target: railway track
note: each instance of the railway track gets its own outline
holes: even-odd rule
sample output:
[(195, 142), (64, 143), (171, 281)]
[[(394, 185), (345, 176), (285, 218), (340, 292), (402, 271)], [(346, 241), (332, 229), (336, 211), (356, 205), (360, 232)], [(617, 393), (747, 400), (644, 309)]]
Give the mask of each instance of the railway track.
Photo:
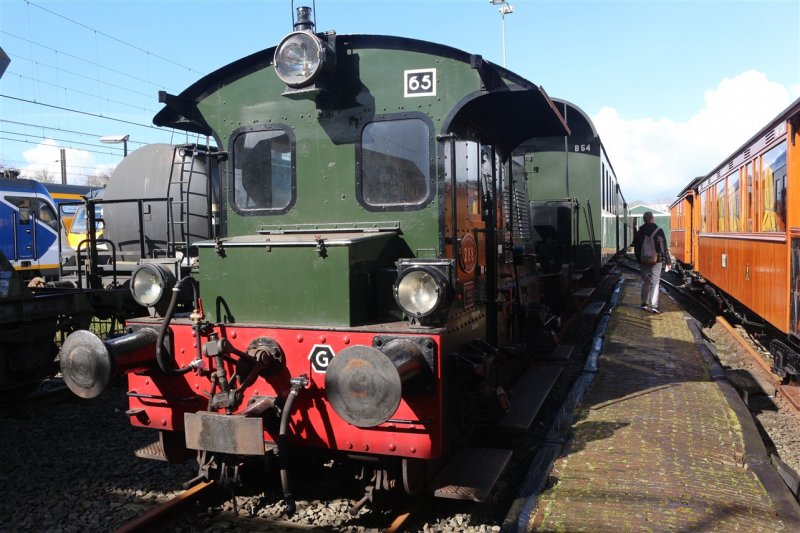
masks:
[(733, 326), (723, 317), (718, 317), (717, 322), (727, 330), (732, 339), (736, 341), (750, 358), (762, 371), (763, 378), (769, 381), (779, 395), (785, 399), (794, 409), (800, 413), (800, 386), (795, 382), (785, 383), (783, 379), (774, 373), (772, 366), (765, 357), (774, 358), (766, 347), (746, 333), (741, 331)]
[[(299, 523), (285, 517), (268, 518), (248, 515), (233, 510), (219, 510), (231, 499), (229, 494), (212, 481), (202, 482), (149, 510), (140, 516), (117, 529), (115, 533), (132, 533), (182, 530), (187, 524), (191, 528), (195, 528), (198, 511), (207, 515), (204, 519), (203, 528), (220, 528), (224, 530), (227, 525), (235, 524), (238, 530), (259, 531), (320, 530), (341, 530), (337, 525), (332, 529), (328, 526), (321, 527)], [(396, 516), (387, 516), (384, 520), (386, 526), (377, 528), (387, 533), (403, 531), (417, 511), (424, 496), (419, 499), (408, 502)], [(217, 512), (209, 513), (209, 508), (217, 508)]]
[(119, 533), (135, 533), (142, 532), (163, 531), (176, 514), (183, 512), (193, 506), (217, 503), (222, 497), (216, 484), (212, 481), (199, 483), (174, 497), (151, 509), (139, 517), (133, 520), (116, 530)]

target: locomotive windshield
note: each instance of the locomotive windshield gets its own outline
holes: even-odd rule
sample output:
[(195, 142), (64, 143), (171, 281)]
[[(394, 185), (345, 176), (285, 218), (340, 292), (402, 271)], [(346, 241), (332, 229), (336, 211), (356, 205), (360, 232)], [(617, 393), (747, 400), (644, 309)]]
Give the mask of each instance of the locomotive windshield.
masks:
[(423, 204), (428, 198), (430, 191), (430, 133), (428, 125), (421, 119), (407, 119), (375, 122), (366, 125), (362, 131), (361, 154), (361, 185), (360, 192), (362, 200), (367, 206), (407, 206)]
[(241, 211), (283, 210), (289, 206), (292, 200), (293, 164), (292, 142), (288, 132), (281, 130), (258, 130), (244, 132), (237, 136), (234, 142), (234, 180), (233, 195), (234, 205)]

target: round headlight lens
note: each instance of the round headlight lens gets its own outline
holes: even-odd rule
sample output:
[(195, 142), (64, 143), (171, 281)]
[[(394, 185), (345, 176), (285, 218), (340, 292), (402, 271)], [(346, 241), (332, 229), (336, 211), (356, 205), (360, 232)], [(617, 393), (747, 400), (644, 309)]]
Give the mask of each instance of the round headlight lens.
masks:
[(168, 288), (169, 279), (172, 277), (171, 273), (167, 272), (155, 265), (149, 264), (142, 264), (134, 272), (131, 279), (130, 288), (133, 297), (136, 302), (143, 306), (154, 306), (160, 301)]
[(444, 284), (430, 272), (423, 270), (410, 270), (398, 282), (396, 290), (397, 302), (405, 312), (416, 317), (426, 316), (434, 311), (442, 300), (444, 293)]
[(322, 68), (322, 45), (319, 39), (309, 32), (295, 32), (287, 36), (278, 46), (275, 53), (274, 62), (277, 75), (283, 82), (292, 87), (304, 86), (312, 81)]

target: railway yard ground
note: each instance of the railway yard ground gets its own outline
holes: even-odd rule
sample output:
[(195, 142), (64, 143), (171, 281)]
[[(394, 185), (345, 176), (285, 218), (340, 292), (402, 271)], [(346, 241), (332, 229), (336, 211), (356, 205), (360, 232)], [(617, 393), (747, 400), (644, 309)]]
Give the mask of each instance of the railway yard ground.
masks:
[[(620, 267), (591, 297), (596, 302), (607, 302), (618, 279), (624, 280), (610, 315), (592, 381), (568, 421), (563, 439), (552, 439), (559, 409), (566, 403), (585, 370), (602, 314), (583, 313), (572, 321), (560, 340), (576, 347), (528, 435), (513, 441), (514, 457), (488, 504), (425, 499), (411, 505), (367, 505), (352, 517), (347, 511), (361, 495), (338, 481), (334, 472), (322, 470), (298, 471), (294, 479), (298, 511), (290, 521), (283, 516), (278, 485), (256, 492), (239, 491), (235, 515), (230, 500), (215, 506), (195, 506), (161, 528), (166, 531), (283, 531), (295, 529), (331, 531), (377, 531), (388, 528), (399, 512), (414, 509), (402, 528), (411, 531), (676, 531), (799, 531), (800, 513), (792, 489), (793, 472), (800, 472), (800, 414), (777, 391), (775, 383), (718, 321), (709, 320), (681, 298), (662, 291), (660, 315), (652, 315), (639, 308), (639, 276)], [(0, 504), (0, 531), (92, 532), (116, 530), (184, 491), (182, 484), (197, 474), (194, 460), (176, 465), (136, 458), (132, 452), (150, 443), (152, 435), (129, 426), (124, 386), (117, 386), (91, 401), (74, 398), (0, 412), (0, 483), (4, 489)], [(538, 456), (549, 446), (557, 446), (552, 470), (545, 471), (540, 488), (532, 480)], [(57, 378), (43, 388), (59, 386)], [(781, 479), (776, 463), (786, 475)]]

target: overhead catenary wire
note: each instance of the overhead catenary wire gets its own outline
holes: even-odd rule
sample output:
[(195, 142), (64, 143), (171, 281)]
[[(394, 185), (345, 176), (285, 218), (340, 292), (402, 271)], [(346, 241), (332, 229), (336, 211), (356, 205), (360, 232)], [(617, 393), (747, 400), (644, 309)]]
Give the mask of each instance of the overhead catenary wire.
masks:
[[(16, 139), (5, 137), (0, 137), (0, 140), (30, 144), (38, 146), (42, 143), (32, 141)], [(79, 150), (91, 153), (103, 155), (110, 155), (114, 156), (120, 154), (116, 154), (113, 152), (104, 152), (97, 150), (93, 150), (80, 148), (82, 149)], [(73, 149), (70, 147), (63, 147), (66, 149)]]
[[(97, 62), (86, 59), (39, 43), (0, 29), (0, 33), (25, 41), (51, 51), (61, 56), (69, 57), (96, 67), (143, 83), (149, 86), (161, 86), (161, 84), (155, 84), (151, 81), (140, 77), (135, 76), (129, 73), (103, 65)], [(38, 66), (42, 66), (101, 83), (105, 83), (100, 76), (95, 78), (84, 75), (32, 59), (15, 55), (15, 59), (20, 59), (34, 63)], [(166, 87), (162, 86), (163, 89), (170, 90), (174, 90)], [(118, 88), (125, 89), (123, 86), (114, 86)]]
[[(5, 123), (28, 127), (39, 129), (57, 131), (92, 137), (101, 137), (102, 134), (64, 129), (60, 127), (46, 126), (39, 124), (28, 123), (0, 118), (0, 123)], [(129, 139), (128, 144), (136, 144), (143, 145), (147, 143), (130, 140)]]
[(206, 74), (172, 60), (151, 52), (145, 49), (116, 37), (100, 30), (96, 29), (56, 12), (39, 5), (29, 0), (24, 0), (28, 5), (36, 7), (57, 17), (61, 18), (81, 27), (138, 51), (188, 71), (204, 76)]
[(11, 96), (10, 95), (0, 94), (0, 97), (23, 102), (47, 107), (93, 117), (127, 124), (154, 130), (165, 131), (164, 129), (153, 125), (139, 123), (123, 119), (116, 118), (95, 113), (73, 109), (28, 99)]
[[(97, 140), (109, 131), (97, 134), (82, 130), (103, 130), (114, 126), (103, 126), (99, 121), (127, 125), (123, 128), (139, 140), (129, 142), (139, 146), (155, 142), (171, 142), (176, 134), (174, 129), (156, 127), (149, 120), (157, 111), (157, 90), (175, 91), (160, 81), (152, 81), (151, 70), (158, 63), (167, 64), (171, 77), (177, 69), (203, 76), (207, 74), (121, 38), (112, 31), (103, 31), (35, 2), (23, 0), (26, 7), (28, 23), (0, 31), (0, 36), (16, 49), (12, 54), (16, 64), (3, 78), (3, 97), (9, 104), (3, 114), (5, 126), (0, 132), (8, 148), (1, 156), (15, 156), (14, 144), (41, 146), (59, 144), (58, 148), (108, 156), (119, 156), (122, 146), (98, 146)], [(147, 68), (132, 69), (130, 64), (122, 65), (102, 59), (100, 53), (112, 46), (119, 49), (115, 42), (145, 57)], [(50, 15), (61, 20), (55, 22), (60, 35), (71, 34), (74, 38), (48, 42), (46, 34), (36, 31)], [(70, 50), (68, 45), (77, 41), (84, 29), (95, 42), (94, 58), (90, 48)], [(86, 92), (80, 88), (88, 83), (97, 85), (97, 90)], [(13, 116), (11, 101), (19, 103)], [(67, 165), (71, 174), (79, 167)], [(23, 167), (32, 163), (20, 161)], [(15, 122), (17, 127), (7, 127)]]
[[(4, 130), (0, 129), (0, 133), (8, 135), (17, 135), (23, 137), (30, 138), (34, 138), (44, 140), (50, 140), (58, 142), (69, 143), (75, 145), (81, 145), (94, 147), (98, 144), (70, 140), (66, 139), (62, 139), (29, 133), (23, 133), (12, 131)], [(113, 149), (124, 150), (121, 148), (108, 147)], [(40, 144), (38, 142), (34, 144)], [(64, 147), (67, 148), (72, 148), (70, 147)]]
[[(112, 99), (72, 88), (48, 82), (13, 72), (8, 74), (24, 79), (30, 80), (40, 84), (46, 85), (69, 92), (95, 99), (108, 103), (113, 103), (135, 109), (141, 111), (155, 114), (155, 110), (131, 104), (130, 103)], [(142, 93), (143, 96), (150, 96)]]

